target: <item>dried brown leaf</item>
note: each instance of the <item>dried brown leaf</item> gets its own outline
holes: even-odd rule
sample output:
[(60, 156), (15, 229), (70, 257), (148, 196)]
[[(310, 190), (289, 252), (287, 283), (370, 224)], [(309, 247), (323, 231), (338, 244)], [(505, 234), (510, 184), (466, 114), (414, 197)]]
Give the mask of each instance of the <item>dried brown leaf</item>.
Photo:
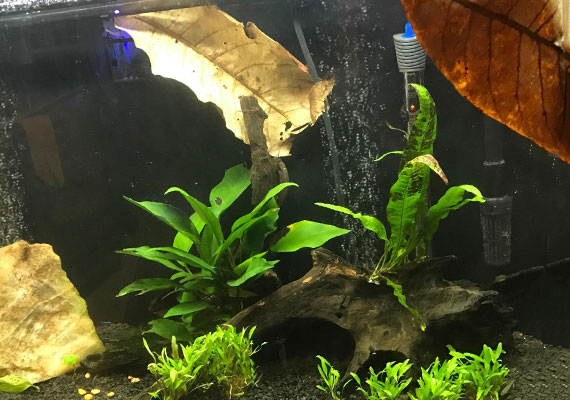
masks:
[(570, 58), (569, 21), (569, 7), (567, 0), (401, 0), (420, 42), (442, 72), (454, 85), (459, 92), (481, 110), (551, 152), (556, 153), (566, 161), (570, 161), (570, 106), (567, 106), (570, 84), (568, 62)]
[(213, 5), (121, 17), (116, 19), (116, 25), (131, 34), (137, 47), (143, 49), (151, 59), (153, 73), (178, 80), (192, 89), (202, 102), (214, 102), (222, 111), (228, 128), (239, 138), (248, 142), (239, 101), (239, 96), (255, 96), (268, 117), (264, 125), (264, 132), (270, 153), (274, 155), (288, 155), (291, 144), (288, 138), (314, 123), (325, 107), (324, 101), (335, 81), (331, 78), (314, 84), (306, 68), (278, 43), (267, 36), (252, 23), (245, 26)]

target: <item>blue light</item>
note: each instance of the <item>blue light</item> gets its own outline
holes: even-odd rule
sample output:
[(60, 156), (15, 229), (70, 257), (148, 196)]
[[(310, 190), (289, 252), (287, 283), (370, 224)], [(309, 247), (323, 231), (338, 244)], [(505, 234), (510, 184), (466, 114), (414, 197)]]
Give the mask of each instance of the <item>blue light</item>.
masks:
[(120, 14), (120, 10), (118, 9), (116, 9), (113, 11), (115, 15), (119, 15)]

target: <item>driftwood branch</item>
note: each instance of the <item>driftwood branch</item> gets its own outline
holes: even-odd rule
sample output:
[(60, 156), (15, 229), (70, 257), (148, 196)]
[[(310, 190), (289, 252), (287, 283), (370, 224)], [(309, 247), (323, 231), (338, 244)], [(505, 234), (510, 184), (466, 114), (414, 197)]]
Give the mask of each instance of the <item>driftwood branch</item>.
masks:
[[(269, 154), (265, 136), (263, 132), (263, 125), (267, 115), (259, 105), (256, 98), (252, 96), (240, 96), (240, 103), (250, 147), (252, 164), (251, 169), (252, 191), (252, 204), (256, 204), (260, 202), (271, 188), (281, 183), (287, 182), (289, 179), (288, 172), (284, 163), (280, 158), (274, 157)], [(285, 195), (285, 190), (277, 198), (278, 203), (282, 205)]]

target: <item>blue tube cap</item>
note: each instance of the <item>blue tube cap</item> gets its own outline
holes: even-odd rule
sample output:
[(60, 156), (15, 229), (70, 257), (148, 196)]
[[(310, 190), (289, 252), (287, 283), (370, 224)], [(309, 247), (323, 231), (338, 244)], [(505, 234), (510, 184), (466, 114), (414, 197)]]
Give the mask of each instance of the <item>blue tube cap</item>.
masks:
[(405, 26), (405, 31), (402, 36), (404, 38), (408, 38), (406, 39), (413, 38), (416, 36), (410, 23), (406, 23)]

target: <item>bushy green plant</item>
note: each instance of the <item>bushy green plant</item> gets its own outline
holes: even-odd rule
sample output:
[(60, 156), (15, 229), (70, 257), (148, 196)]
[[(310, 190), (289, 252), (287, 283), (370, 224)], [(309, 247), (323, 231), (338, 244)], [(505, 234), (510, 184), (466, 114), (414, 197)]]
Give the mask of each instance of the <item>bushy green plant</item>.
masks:
[(357, 390), (364, 395), (367, 400), (396, 400), (411, 382), (412, 378), (404, 379), (404, 377), (413, 364), (406, 360), (400, 363), (392, 362), (387, 363), (384, 369), (376, 373), (371, 366), (369, 370), (369, 376), (366, 382), (368, 389), (363, 386), (359, 377), (354, 373), (350, 373), (358, 386)]
[(350, 381), (345, 382), (341, 389), (339, 386), (340, 374), (338, 370), (333, 367), (327, 359), (322, 356), (318, 355), (316, 357), (320, 360), (320, 364), (316, 366), (325, 386), (318, 384), (320, 385), (315, 386), (320, 390), (326, 393), (330, 396), (332, 400), (341, 400), (343, 391), (346, 386)]
[[(462, 398), (473, 400), (499, 400), (501, 392), (506, 383), (506, 379), (509, 369), (502, 364), (500, 357), (504, 352), (500, 343), (495, 350), (485, 344), (480, 355), (459, 352), (449, 346), (451, 358), (442, 362), (437, 357), (427, 370), (422, 368), (414, 393), (406, 393), (411, 400), (456, 400)], [(368, 389), (364, 387), (359, 376), (354, 373), (350, 374), (356, 383), (358, 391), (368, 400), (395, 400), (401, 397), (411, 382), (412, 378), (404, 379), (406, 374), (412, 366), (408, 359), (401, 363), (389, 362), (384, 369), (376, 373), (373, 368), (369, 368), (369, 376), (366, 382)], [(321, 390), (327, 393), (334, 400), (340, 400), (342, 391), (338, 389), (340, 374), (323, 356), (317, 356), (321, 361), (317, 368), (325, 385), (316, 386)], [(343, 389), (350, 381), (344, 384)]]
[(230, 398), (242, 395), (246, 388), (257, 383), (256, 371), (252, 356), (259, 348), (254, 348), (251, 338), (255, 328), (249, 330), (243, 329), (239, 332), (231, 325), (217, 326), (215, 331), (199, 337), (187, 346), (178, 344), (174, 336), (171, 342), (171, 357), (165, 348), (159, 354), (152, 352), (144, 339), (144, 345), (153, 358), (154, 362), (148, 365), (148, 369), (157, 381), (149, 394), (153, 397), (165, 400), (176, 400), (188, 393), (197, 389), (205, 390), (213, 385), (217, 385), (225, 391)]
[(427, 370), (422, 367), (421, 376), (418, 380), (418, 388), (415, 389), (415, 395), (408, 393), (410, 400), (456, 400), (461, 398), (462, 392), (462, 378), (459, 372), (459, 368), (458, 361), (454, 358), (441, 363), (437, 357)]
[(469, 353), (461, 353), (449, 346), (450, 354), (460, 362), (459, 367), (463, 382), (464, 391), (467, 399), (476, 400), (498, 400), (502, 389), (505, 385), (509, 369), (503, 365), (500, 357), (504, 352), (500, 342), (495, 350), (485, 344), (480, 355)]
[(138, 201), (125, 197), (130, 202), (154, 216), (177, 232), (172, 246), (128, 248), (118, 252), (154, 261), (173, 271), (171, 278), (148, 278), (135, 281), (121, 290), (118, 296), (136, 292), (140, 294), (158, 290), (169, 290), (166, 296), (175, 295), (178, 303), (164, 314), (163, 318), (152, 321), (150, 331), (166, 338), (174, 336), (180, 341), (189, 341), (200, 334), (210, 330), (221, 321), (226, 321), (243, 308), (243, 299), (256, 295), (243, 286), (257, 279), (279, 261), (268, 259), (267, 251), (282, 252), (292, 252), (304, 247), (316, 248), (332, 238), (350, 232), (333, 226), (310, 221), (301, 221), (288, 226), (288, 232), (269, 249), (266, 242), (268, 236), (277, 230), (277, 222), (280, 210), (275, 198), (284, 188), (297, 185), (293, 183), (283, 183), (270, 190), (262, 201), (249, 212), (232, 223), (225, 235), (221, 218), (225, 210), (233, 204), (250, 185), (250, 171), (239, 165), (227, 170), (222, 181), (211, 190), (209, 197), (210, 206), (206, 205), (180, 188), (174, 187), (167, 190), (165, 194), (178, 193), (185, 199), (193, 211), (191, 216), (172, 205), (158, 202)]
[[(187, 393), (198, 388), (204, 388), (209, 387), (210, 383), (200, 383), (200, 370), (206, 366), (204, 357), (205, 349), (201, 347), (178, 345), (175, 337), (173, 335), (171, 343), (171, 356), (168, 355), (166, 348), (163, 348), (160, 354), (154, 353), (151, 351), (145, 339), (143, 341), (146, 349), (153, 358), (154, 362), (148, 365), (148, 371), (157, 379), (153, 391), (148, 394), (154, 398), (160, 398), (164, 400), (178, 400)], [(179, 351), (183, 352), (180, 358)]]
[(386, 216), (390, 229), (389, 237), (384, 224), (375, 217), (356, 213), (344, 207), (323, 203), (315, 204), (342, 213), (347, 214), (360, 221), (365, 228), (373, 232), (384, 244), (384, 251), (370, 277), (371, 282), (384, 281), (393, 288), (401, 304), (418, 317), (419, 313), (407, 305), (401, 286), (389, 279), (388, 275), (409, 261), (411, 254), (415, 252), (415, 259), (420, 260), (426, 257), (428, 248), (441, 220), (447, 217), (450, 211), (459, 209), (470, 202), (484, 202), (484, 198), (478, 189), (471, 185), (456, 186), (449, 188), (436, 204), (427, 209), (427, 195), (431, 169), (447, 183), (447, 179), (437, 161), (433, 156), (433, 144), (436, 138), (437, 124), (437, 116), (434, 101), (425, 87), (418, 85), (412, 85), (418, 94), (420, 109), (412, 128), (403, 151), (392, 151), (377, 159), (379, 161), (389, 154), (402, 154), (400, 170), (396, 181), (390, 189), (389, 201), (386, 208)]
[(251, 356), (258, 351), (259, 347), (255, 348), (252, 339), (255, 327), (247, 331), (243, 329), (238, 333), (232, 325), (226, 325), (223, 327), (217, 327), (216, 331), (203, 336), (195, 341), (195, 345), (199, 343), (207, 349), (209, 357), (207, 371), (207, 375), (230, 396), (241, 396), (246, 388), (257, 383), (257, 376), (255, 366)]

